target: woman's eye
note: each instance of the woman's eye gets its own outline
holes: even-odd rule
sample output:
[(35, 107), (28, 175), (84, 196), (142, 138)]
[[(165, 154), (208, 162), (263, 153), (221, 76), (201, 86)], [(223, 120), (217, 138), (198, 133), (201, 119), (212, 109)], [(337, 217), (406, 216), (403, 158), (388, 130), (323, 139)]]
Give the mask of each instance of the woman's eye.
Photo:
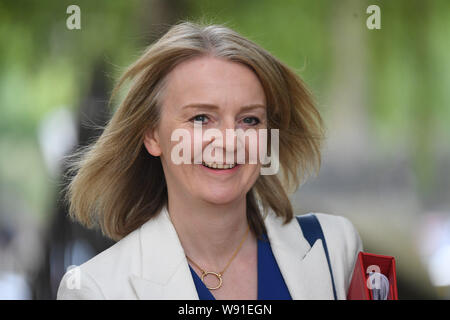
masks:
[(195, 117), (191, 118), (191, 121), (195, 122), (199, 122), (203, 124), (207, 123), (208, 117), (206, 115), (200, 114), (202, 115), (196, 115)]
[(243, 122), (248, 125), (256, 125), (260, 123), (260, 120), (258, 118), (254, 117), (247, 117), (243, 119)]

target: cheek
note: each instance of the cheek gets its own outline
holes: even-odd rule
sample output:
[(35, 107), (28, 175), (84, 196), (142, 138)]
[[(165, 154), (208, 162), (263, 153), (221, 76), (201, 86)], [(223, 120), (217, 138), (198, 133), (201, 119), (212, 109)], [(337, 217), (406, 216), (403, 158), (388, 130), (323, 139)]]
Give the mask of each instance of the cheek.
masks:
[[(163, 156), (166, 162), (170, 162), (169, 165), (173, 165), (183, 163), (190, 161), (192, 152), (192, 133), (187, 130), (183, 128), (177, 127), (169, 123), (161, 126), (160, 143)], [(189, 159), (187, 161), (186, 157)]]
[[(255, 135), (250, 135), (244, 139), (238, 140), (238, 150), (241, 154), (245, 154), (245, 160), (246, 164), (254, 165), (258, 165), (259, 168), (262, 162), (264, 165), (264, 160), (267, 153), (267, 140), (264, 133), (260, 133), (257, 131)], [(243, 159), (242, 156), (238, 158)]]
[(268, 158), (269, 156), (270, 150), (270, 146), (268, 134), (268, 130), (264, 128), (265, 129), (260, 129), (258, 135), (257, 147), (258, 153), (258, 162), (259, 166), (268, 164), (270, 162)]
[(195, 129), (190, 131), (189, 130), (190, 136), (190, 145), (192, 163), (196, 163), (200, 164), (201, 163), (200, 159), (203, 159), (203, 151), (205, 147), (207, 144), (207, 142), (203, 142), (202, 135), (202, 131), (200, 130)]
[(253, 185), (255, 181), (256, 181), (260, 174), (261, 165), (259, 164), (255, 164), (253, 165), (247, 165), (249, 168), (249, 177), (247, 178), (248, 182), (249, 183)]

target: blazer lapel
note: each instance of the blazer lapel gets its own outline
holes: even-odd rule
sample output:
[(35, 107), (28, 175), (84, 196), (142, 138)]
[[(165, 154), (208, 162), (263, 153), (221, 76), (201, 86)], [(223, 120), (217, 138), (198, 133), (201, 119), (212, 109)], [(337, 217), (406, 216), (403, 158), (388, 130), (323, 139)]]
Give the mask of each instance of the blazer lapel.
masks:
[(139, 299), (195, 300), (199, 299), (184, 252), (175, 229), (168, 215), (167, 209), (165, 206), (158, 215), (147, 222), (140, 228), (140, 242), (142, 253), (142, 258), (141, 275), (134, 275), (130, 276), (130, 282), (134, 289)]
[(295, 300), (334, 299), (331, 280), (328, 267), (327, 261), (321, 240), (317, 240), (312, 247), (303, 236), (301, 229), (294, 217), (288, 224), (283, 225), (283, 221), (270, 211), (268, 215), (265, 219), (265, 223), (272, 250), (284, 279), (293, 299)]

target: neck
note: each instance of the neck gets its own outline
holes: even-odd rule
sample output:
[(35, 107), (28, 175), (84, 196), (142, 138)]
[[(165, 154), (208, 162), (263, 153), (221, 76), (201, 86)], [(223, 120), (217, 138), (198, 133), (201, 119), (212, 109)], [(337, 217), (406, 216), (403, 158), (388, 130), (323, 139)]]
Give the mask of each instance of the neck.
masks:
[[(190, 199), (174, 199), (169, 196), (168, 207), (168, 211), (186, 255), (203, 268), (220, 271), (226, 264), (237, 248), (245, 235), (248, 226), (246, 212), (246, 199), (244, 195), (242, 198), (225, 205), (218, 205), (201, 201), (197, 201)], [(250, 242), (249, 239), (253, 237), (250, 231), (244, 244)]]

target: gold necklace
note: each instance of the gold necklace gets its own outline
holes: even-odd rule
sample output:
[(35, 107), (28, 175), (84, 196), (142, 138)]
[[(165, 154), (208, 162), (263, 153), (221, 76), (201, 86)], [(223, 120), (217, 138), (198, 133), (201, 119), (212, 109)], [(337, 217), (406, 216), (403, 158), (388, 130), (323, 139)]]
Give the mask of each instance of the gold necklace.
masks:
[[(222, 285), (223, 281), (222, 277), (223, 273), (227, 270), (228, 267), (239, 251), (247, 237), (249, 230), (249, 226), (248, 226), (245, 234), (244, 237), (238, 247), (235, 251), (223, 270), (220, 272), (206, 271), (199, 266), (190, 258), (186, 255), (186, 258), (196, 267), (202, 272), (201, 278), (202, 281), (208, 289), (213, 290), (219, 289)], [(209, 287), (205, 284), (204, 279), (207, 275), (211, 275), (215, 276), (218, 280), (219, 282), (217, 286), (215, 287)]]

